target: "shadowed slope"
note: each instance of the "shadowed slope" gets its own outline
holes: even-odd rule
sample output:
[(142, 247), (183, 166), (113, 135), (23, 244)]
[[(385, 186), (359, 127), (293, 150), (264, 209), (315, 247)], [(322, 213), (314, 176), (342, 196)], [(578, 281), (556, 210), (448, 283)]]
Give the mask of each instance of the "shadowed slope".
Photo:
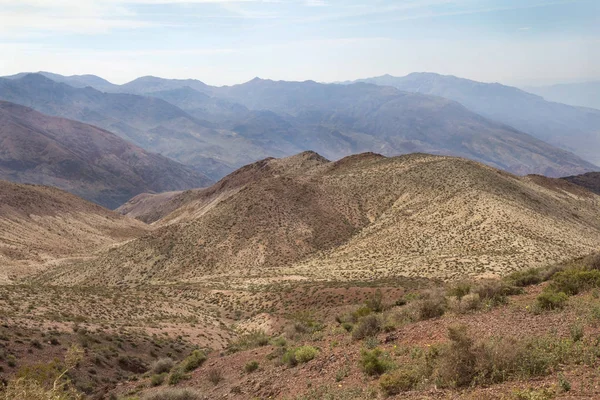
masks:
[(173, 190), (204, 186), (211, 183), (210, 179), (190, 168), (156, 154), (151, 154), (107, 131), (83, 123), (45, 115), (26, 107), (11, 103), (0, 101), (0, 178), (22, 183), (35, 183), (55, 186), (110, 208), (115, 208), (140, 192)]

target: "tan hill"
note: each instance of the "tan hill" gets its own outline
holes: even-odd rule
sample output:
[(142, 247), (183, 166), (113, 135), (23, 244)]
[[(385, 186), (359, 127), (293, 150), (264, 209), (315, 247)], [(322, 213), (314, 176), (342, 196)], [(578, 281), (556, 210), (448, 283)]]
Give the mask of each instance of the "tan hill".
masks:
[[(466, 159), (419, 154), (390, 158), (371, 153), (348, 157), (336, 162), (319, 161), (306, 168), (293, 169), (311, 153), (307, 153), (288, 159), (263, 161), (287, 165), (284, 173), (268, 174), (252, 173), (242, 185), (227, 187), (227, 178), (202, 192), (195, 192), (196, 197), (161, 219), (155, 231), (102, 255), (99, 259), (78, 265), (52, 278), (58, 282), (155, 282), (211, 279), (213, 275), (269, 277), (296, 276), (341, 279), (366, 279), (405, 275), (451, 279), (466, 275), (498, 274), (589, 253), (600, 246), (600, 197), (568, 183), (540, 177), (518, 177)], [(262, 170), (257, 163), (236, 172), (229, 177), (244, 176), (244, 171)]]
[(0, 281), (5, 281), (10, 276), (21, 276), (36, 271), (44, 265), (66, 257), (89, 256), (102, 247), (134, 238), (144, 233), (148, 228), (141, 222), (128, 218), (55, 188), (36, 185), (26, 185), (0, 181)]
[(330, 162), (316, 153), (308, 151), (294, 156), (281, 159), (268, 158), (241, 168), (230, 174), (209, 188), (188, 190), (184, 192), (173, 192), (154, 194), (146, 193), (138, 195), (120, 207), (116, 211), (128, 216), (136, 218), (148, 223), (152, 223), (160, 220), (159, 224), (163, 225), (181, 220), (197, 218), (208, 209), (217, 204), (225, 198), (230, 196), (246, 185), (264, 178), (285, 175), (297, 175), (306, 173), (314, 167)]
[(563, 178), (562, 179), (585, 188), (595, 193), (600, 194), (600, 172), (591, 172), (580, 175), (571, 176)]
[(109, 132), (99, 128), (79, 122), (45, 115), (26, 107), (7, 102), (0, 101), (0, 178), (16, 182), (50, 185), (55, 186), (107, 207), (115, 208), (139, 193), (150, 191), (159, 192), (205, 186), (213, 182), (209, 178), (181, 164), (156, 154), (149, 153)]

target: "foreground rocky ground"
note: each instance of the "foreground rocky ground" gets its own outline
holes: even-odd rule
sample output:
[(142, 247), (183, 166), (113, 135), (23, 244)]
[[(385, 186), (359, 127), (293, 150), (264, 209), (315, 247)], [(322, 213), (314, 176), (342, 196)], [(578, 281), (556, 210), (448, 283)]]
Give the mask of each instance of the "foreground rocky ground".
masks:
[[(247, 399), (338, 399), (415, 398), (518, 399), (594, 398), (600, 397), (600, 269), (599, 257), (589, 257), (554, 266), (515, 274), (501, 279), (446, 283), (422, 279), (400, 279), (366, 282), (308, 282), (303, 280), (265, 283), (235, 290), (189, 284), (121, 289), (65, 288), (38, 285), (6, 286), (0, 288), (0, 374), (7, 385), (6, 400), (19, 391), (22, 399), (163, 399), (167, 400), (232, 398)], [(35, 397), (30, 386), (45, 394)], [(49, 392), (56, 381), (60, 384), (54, 393)], [(69, 355), (80, 354), (71, 365)]]

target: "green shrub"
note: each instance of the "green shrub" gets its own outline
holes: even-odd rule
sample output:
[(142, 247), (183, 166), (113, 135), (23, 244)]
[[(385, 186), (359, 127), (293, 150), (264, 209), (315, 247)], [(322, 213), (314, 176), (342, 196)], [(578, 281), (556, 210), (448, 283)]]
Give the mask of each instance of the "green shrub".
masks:
[(141, 398), (144, 400), (199, 400), (204, 398), (200, 392), (188, 388), (182, 389), (169, 388), (165, 388), (157, 392), (148, 393)]
[(256, 371), (259, 367), (259, 363), (256, 361), (251, 361), (247, 363), (244, 368), (245, 372), (250, 373)]
[(176, 368), (170, 373), (168, 380), (168, 384), (171, 385), (175, 385), (182, 381), (182, 380), (186, 380), (189, 379), (189, 375), (186, 374), (182, 369)]
[(549, 288), (555, 292), (563, 292), (568, 295), (574, 295), (580, 292), (594, 288), (600, 287), (600, 270), (569, 269), (556, 273), (553, 277), (551, 282)]
[(207, 359), (206, 355), (203, 351), (199, 350), (194, 350), (191, 355), (186, 358), (182, 363), (182, 367), (185, 372), (189, 372), (194, 370), (201, 366)]
[(447, 294), (447, 295), (451, 296), (456, 297), (460, 300), (471, 292), (471, 283), (467, 282), (458, 282), (453, 286), (448, 289)]
[(287, 350), (282, 357), (282, 361), (292, 367), (296, 366), (298, 364), (305, 363), (311, 360), (318, 354), (318, 350), (316, 348), (307, 345)]
[(161, 374), (156, 374), (152, 375), (151, 380), (151, 385), (154, 386), (159, 386), (163, 384), (168, 374), (166, 373), (159, 373)]
[(251, 349), (268, 345), (270, 338), (264, 331), (257, 330), (241, 336), (235, 341), (231, 342), (227, 349), (227, 353), (230, 354), (245, 350)]
[(580, 324), (575, 324), (570, 327), (570, 332), (571, 338), (573, 342), (577, 342), (584, 338), (584, 333), (583, 326)]
[(311, 346), (302, 346), (298, 348), (297, 348), (295, 352), (295, 356), (298, 363), (305, 363), (312, 360), (318, 354), (318, 350), (315, 348)]
[(562, 309), (569, 297), (563, 292), (556, 292), (552, 290), (545, 290), (537, 296), (537, 304), (541, 309), (546, 310)]
[(361, 352), (359, 362), (360, 367), (366, 374), (371, 376), (380, 375), (391, 369), (392, 365), (387, 355), (382, 352), (379, 348), (371, 350), (362, 349)]
[(505, 281), (511, 285), (519, 287), (524, 287), (540, 283), (543, 279), (541, 275), (540, 270), (535, 268), (531, 268), (526, 270), (514, 272), (505, 277)]
[(170, 358), (163, 358), (156, 360), (153, 364), (151, 370), (156, 374), (160, 374), (168, 372), (172, 369), (174, 365), (174, 361)]
[(383, 311), (384, 309), (383, 298), (382, 294), (381, 289), (378, 288), (375, 292), (365, 303), (366, 307), (373, 311), (374, 312), (378, 313)]
[(437, 295), (433, 295), (423, 299), (416, 302), (417, 316), (419, 320), (425, 320), (440, 317), (444, 314), (446, 310), (447, 304), (445, 297)]
[(398, 370), (390, 373), (386, 373), (381, 376), (379, 383), (383, 393), (388, 396), (395, 395), (414, 389), (419, 382), (419, 377), (413, 370)]
[(381, 332), (382, 328), (382, 322), (380, 316), (371, 314), (361, 318), (359, 321), (354, 327), (352, 331), (352, 336), (354, 340), (360, 340), (366, 337), (374, 336)]
[(483, 282), (474, 288), (473, 292), (478, 294), (481, 300), (493, 306), (507, 303), (507, 296), (517, 295), (523, 293), (523, 289), (509, 285), (504, 282), (495, 280)]

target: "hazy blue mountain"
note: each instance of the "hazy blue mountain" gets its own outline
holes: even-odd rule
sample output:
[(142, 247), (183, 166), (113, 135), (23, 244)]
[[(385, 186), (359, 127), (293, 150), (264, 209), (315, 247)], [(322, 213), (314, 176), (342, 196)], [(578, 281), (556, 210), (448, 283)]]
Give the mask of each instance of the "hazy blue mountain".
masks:
[(548, 86), (541, 86), (534, 87), (532, 86), (522, 88), (531, 93), (537, 94), (547, 100), (577, 106), (593, 108), (600, 110), (600, 80), (594, 82), (590, 82), (567, 84), (560, 84)]
[[(44, 71), (40, 71), (36, 73), (44, 76), (56, 82), (65, 83), (73, 87), (80, 88), (88, 87), (89, 86), (101, 91), (115, 91), (119, 86), (112, 83), (102, 78), (95, 75), (85, 74), (87, 75), (78, 75), (66, 76)], [(20, 73), (10, 76), (3, 77), (9, 79), (19, 79), (31, 73)]]
[(191, 168), (156, 154), (149, 153), (105, 130), (84, 123), (46, 115), (27, 107), (8, 102), (0, 101), (0, 179), (23, 183), (31, 183), (55, 186), (107, 207), (116, 208), (137, 194), (148, 192), (160, 192), (187, 189), (210, 185), (212, 181)]
[(381, 85), (392, 86), (401, 90), (439, 96), (457, 101), (473, 111), (484, 116), (509, 125), (549, 143), (574, 152), (583, 158), (593, 163), (600, 164), (600, 110), (577, 107), (546, 101), (541, 97), (516, 88), (495, 83), (483, 83), (461, 78), (430, 73), (415, 73), (402, 77), (384, 76), (360, 80), (360, 81)]
[(117, 90), (122, 92), (140, 94), (149, 94), (147, 93), (176, 89), (187, 87), (202, 92), (211, 90), (211, 87), (198, 80), (192, 79), (166, 79), (150, 76), (144, 76), (136, 79), (128, 83), (121, 85)]
[(223, 173), (267, 155), (262, 148), (233, 133), (214, 128), (210, 124), (193, 117), (178, 107), (158, 98), (121, 93), (104, 93), (90, 87), (78, 88), (51, 80), (40, 74), (29, 74), (17, 79), (0, 79), (0, 99), (28, 106), (46, 114), (74, 119), (107, 129), (147, 150), (162, 154), (183, 163), (194, 167), (212, 177), (219, 178)]
[(290, 82), (255, 79), (244, 84), (227, 87), (210, 87), (193, 80), (197, 88), (189, 87), (190, 80), (170, 80), (151, 77), (137, 79), (130, 84), (120, 86), (119, 91), (138, 90), (149, 91), (143, 96), (126, 93), (102, 93), (90, 88), (78, 89), (54, 82), (38, 75), (28, 75), (18, 80), (0, 80), (0, 98), (23, 103), (50, 113), (83, 120), (111, 130), (143, 147), (209, 172), (213, 178), (231, 168), (268, 156), (282, 157), (306, 150), (316, 151), (329, 159), (337, 159), (351, 154), (372, 151), (388, 155), (422, 152), (463, 156), (520, 174), (537, 173), (553, 176), (575, 175), (599, 168), (566, 151), (557, 148), (506, 125), (484, 118), (454, 101), (431, 95), (404, 92), (394, 88), (362, 83), (347, 85), (335, 85), (312, 82)]

